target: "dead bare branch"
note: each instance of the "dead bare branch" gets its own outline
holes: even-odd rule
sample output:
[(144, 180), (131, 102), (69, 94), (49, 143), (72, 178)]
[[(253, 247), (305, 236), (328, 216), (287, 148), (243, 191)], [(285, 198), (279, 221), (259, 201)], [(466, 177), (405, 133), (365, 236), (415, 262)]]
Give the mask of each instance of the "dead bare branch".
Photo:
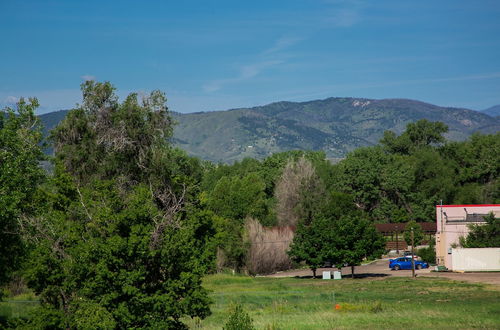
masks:
[(297, 211), (297, 207), (300, 202), (302, 185), (311, 179), (315, 174), (314, 168), (311, 162), (303, 157), (296, 161), (290, 160), (285, 167), (275, 189), (275, 195), (277, 200), (276, 211), (279, 226), (285, 226), (289, 225), (294, 226), (297, 224), (299, 216)]
[(57, 233), (49, 221), (43, 216), (34, 217), (23, 215), (21, 215), (18, 219), (20, 233), (26, 241), (30, 241), (36, 243), (43, 241), (49, 242), (53, 253), (58, 257), (62, 259), (67, 259), (71, 257), (65, 252), (63, 245), (64, 237)]
[(153, 219), (155, 224), (153, 231), (151, 234), (151, 238), (150, 249), (156, 249), (161, 244), (164, 232), (167, 227), (180, 228), (180, 212), (183, 210), (185, 202), (185, 198), (187, 190), (185, 185), (183, 185), (181, 193), (177, 196), (170, 187), (161, 190), (153, 191), (150, 184), (150, 189), (152, 192), (153, 198), (157, 201), (161, 208), (161, 215)]
[(79, 187), (76, 188), (76, 189), (78, 193), (79, 197), (80, 203), (82, 206), (89, 220), (92, 222), (93, 220), (85, 204), (84, 205), (83, 197), (79, 189)]

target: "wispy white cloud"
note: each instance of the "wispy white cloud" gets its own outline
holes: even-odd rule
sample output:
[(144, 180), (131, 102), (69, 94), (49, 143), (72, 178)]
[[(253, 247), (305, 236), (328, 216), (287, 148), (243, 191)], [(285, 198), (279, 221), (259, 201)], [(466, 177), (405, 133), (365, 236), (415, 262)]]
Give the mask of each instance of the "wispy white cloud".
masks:
[(261, 52), (258, 56), (259, 60), (254, 63), (240, 66), (239, 70), (239, 74), (233, 77), (213, 80), (207, 83), (202, 86), (203, 91), (209, 93), (217, 91), (227, 85), (239, 83), (249, 80), (257, 76), (267, 69), (281, 64), (285, 62), (281, 57), (283, 57), (282, 51), (300, 42), (304, 38), (292, 37), (286, 36), (288, 37), (281, 37), (270, 47)]
[(278, 39), (273, 46), (265, 50), (262, 54), (265, 55), (276, 53), (292, 46), (303, 40), (302, 38), (294, 37), (281, 37), (283, 38)]
[(214, 80), (202, 86), (205, 92), (214, 92), (219, 90), (225, 86), (231, 84), (239, 83), (250, 79), (260, 74), (264, 70), (277, 65), (283, 63), (283, 61), (277, 60), (272, 60), (268, 61), (263, 61), (248, 65), (245, 65), (240, 68), (240, 72), (238, 76), (231, 78), (222, 79)]
[(11, 105), (15, 104), (19, 101), (19, 97), (14, 96), (10, 95), (6, 97), (5, 96), (4, 103), (5, 103), (9, 105)]
[(89, 81), (96, 80), (96, 77), (92, 75), (82, 75), (81, 78), (83, 81)]

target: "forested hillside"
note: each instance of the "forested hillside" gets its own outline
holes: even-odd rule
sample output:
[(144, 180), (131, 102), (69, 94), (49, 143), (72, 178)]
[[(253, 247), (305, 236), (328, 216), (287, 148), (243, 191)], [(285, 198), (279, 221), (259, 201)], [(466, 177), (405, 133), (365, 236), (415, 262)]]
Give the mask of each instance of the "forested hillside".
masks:
[[(500, 120), (474, 110), (441, 107), (413, 100), (395, 99), (378, 100), (347, 98), (330, 98), (306, 102), (280, 102), (259, 107), (221, 111), (185, 114), (174, 113), (174, 118), (178, 123), (174, 133), (173, 142), (191, 155), (213, 161), (230, 162), (248, 157), (262, 159), (274, 153), (292, 150), (320, 150), (325, 152), (328, 158), (342, 158), (349, 152), (361, 146), (369, 146), (377, 144), (385, 130), (391, 130), (399, 134), (403, 131), (407, 124), (422, 119), (444, 122), (450, 128), (445, 137), (453, 141), (464, 140), (474, 132), (493, 133), (500, 131)], [(46, 127), (51, 128), (66, 114), (62, 111), (40, 116)]]

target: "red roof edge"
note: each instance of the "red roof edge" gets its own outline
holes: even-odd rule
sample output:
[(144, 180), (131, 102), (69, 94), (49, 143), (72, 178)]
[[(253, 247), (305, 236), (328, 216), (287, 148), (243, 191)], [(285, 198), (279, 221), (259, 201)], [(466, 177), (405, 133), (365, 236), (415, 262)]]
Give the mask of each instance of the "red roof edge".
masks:
[(467, 204), (463, 205), (436, 205), (436, 208), (441, 207), (500, 207), (500, 204)]

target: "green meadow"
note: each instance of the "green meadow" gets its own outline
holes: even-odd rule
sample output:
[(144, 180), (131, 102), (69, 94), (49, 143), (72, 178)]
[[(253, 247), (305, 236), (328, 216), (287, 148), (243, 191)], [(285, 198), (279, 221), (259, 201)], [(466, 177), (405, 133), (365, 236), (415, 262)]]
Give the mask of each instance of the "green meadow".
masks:
[[(270, 278), (224, 275), (213, 275), (205, 278), (205, 287), (211, 290), (212, 304), (212, 315), (204, 320), (184, 319), (190, 328), (213, 329), (221, 329), (225, 323), (232, 305), (241, 304), (251, 317), (256, 329), (286, 329), (397, 328), (406, 327), (414, 329), (441, 328), (500, 328), (500, 292), (498, 288), (484, 284), (476, 284), (453, 281), (441, 278), (423, 278), (351, 279), (333, 280), (286, 278)], [(341, 309), (334, 309), (337, 303)]]
[[(396, 328), (407, 327), (413, 329), (500, 328), (500, 289), (494, 286), (453, 281), (442, 278), (421, 277), (414, 280), (407, 278), (365, 279), (343, 279), (338, 281), (315, 279), (253, 277), (246, 276), (220, 274), (205, 277), (204, 286), (211, 291), (212, 305), (212, 315), (204, 320), (185, 318), (184, 322), (192, 329), (221, 329), (227, 320), (230, 308), (236, 304), (241, 304), (251, 317), (256, 329), (295, 329)], [(0, 303), (0, 317), (25, 317), (39, 304), (33, 295), (21, 295)], [(335, 305), (339, 305), (341, 309), (335, 309)]]

